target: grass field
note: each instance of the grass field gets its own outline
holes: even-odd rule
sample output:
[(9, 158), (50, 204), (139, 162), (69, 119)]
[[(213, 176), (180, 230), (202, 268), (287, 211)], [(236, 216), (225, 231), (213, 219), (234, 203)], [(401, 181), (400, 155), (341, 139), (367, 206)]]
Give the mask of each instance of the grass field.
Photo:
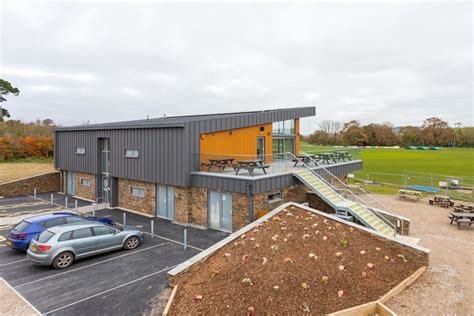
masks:
[(51, 171), (54, 171), (52, 160), (34, 159), (24, 159), (13, 162), (0, 162), (0, 183), (2, 183), (27, 177)]
[[(363, 170), (355, 172), (356, 178), (396, 185), (393, 187), (378, 187), (370, 186), (370, 190), (379, 193), (395, 193), (400, 185), (410, 185), (417, 184), (437, 187), (439, 181), (446, 181), (446, 176), (463, 177), (464, 185), (473, 187), (474, 183), (474, 149), (452, 149), (430, 150), (414, 150), (383, 148), (363, 148), (361, 149), (351, 149), (352, 154), (356, 159), (359, 158), (363, 160)], [(337, 150), (342, 150), (339, 148), (315, 146), (302, 142), (301, 147), (301, 151), (311, 152), (315, 152)]]

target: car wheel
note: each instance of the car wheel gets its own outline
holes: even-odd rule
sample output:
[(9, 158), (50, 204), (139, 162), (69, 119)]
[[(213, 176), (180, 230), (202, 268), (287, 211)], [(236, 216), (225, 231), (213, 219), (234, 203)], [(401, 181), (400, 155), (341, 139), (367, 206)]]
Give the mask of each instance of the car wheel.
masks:
[(64, 252), (62, 253), (61, 253), (57, 256), (56, 257), (53, 262), (53, 267), (56, 269), (64, 269), (68, 267), (73, 264), (74, 259), (74, 255), (70, 252)]
[(124, 244), (124, 249), (129, 250), (131, 250), (136, 248), (139, 246), (140, 242), (139, 238), (135, 236), (134, 236), (127, 238), (127, 239)]

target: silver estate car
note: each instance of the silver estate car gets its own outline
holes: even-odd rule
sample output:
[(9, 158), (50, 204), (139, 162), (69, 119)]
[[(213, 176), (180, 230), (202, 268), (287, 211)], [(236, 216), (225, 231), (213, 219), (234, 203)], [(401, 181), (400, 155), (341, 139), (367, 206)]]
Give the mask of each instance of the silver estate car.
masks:
[(36, 264), (43, 265), (52, 265), (57, 269), (63, 269), (69, 267), (77, 259), (86, 257), (123, 248), (129, 250), (137, 248), (143, 240), (144, 236), (143, 232), (132, 226), (120, 227), (122, 226), (111, 225), (93, 221), (84, 221), (75, 223), (52, 227), (44, 231), (36, 238), (31, 241), (27, 254), (28, 259)]

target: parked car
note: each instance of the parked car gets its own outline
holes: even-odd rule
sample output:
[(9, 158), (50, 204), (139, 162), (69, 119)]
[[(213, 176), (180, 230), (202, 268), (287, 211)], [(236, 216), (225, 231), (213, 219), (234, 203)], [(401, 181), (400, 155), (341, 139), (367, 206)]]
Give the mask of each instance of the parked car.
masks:
[(132, 226), (125, 226), (111, 225), (89, 220), (88, 222), (80, 222), (53, 227), (49, 228), (40, 234), (37, 238), (33, 239), (27, 252), (27, 256), (33, 263), (41, 265), (51, 265), (57, 269), (64, 269), (70, 266), (75, 260), (86, 257), (119, 249), (131, 250), (137, 248), (143, 240), (144, 236), (143, 232)]
[(28, 249), (31, 240), (37, 236), (46, 229), (56, 226), (64, 224), (87, 220), (99, 221), (104, 223), (113, 224), (111, 219), (80, 215), (68, 212), (58, 212), (29, 218), (22, 221), (10, 230), (6, 241), (6, 245), (11, 248), (16, 250), (25, 251)]

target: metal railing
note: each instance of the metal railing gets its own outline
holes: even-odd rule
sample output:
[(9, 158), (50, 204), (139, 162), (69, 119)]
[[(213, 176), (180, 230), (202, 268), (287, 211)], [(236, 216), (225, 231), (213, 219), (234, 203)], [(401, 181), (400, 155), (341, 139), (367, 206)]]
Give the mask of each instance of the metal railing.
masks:
[[(395, 225), (379, 212), (357, 196), (350, 189), (347, 189), (347, 185), (338, 178), (323, 166), (319, 165), (318, 171), (323, 171), (328, 174), (330, 179), (332, 178), (343, 185), (346, 189), (340, 189), (335, 187), (330, 181), (326, 180), (324, 176), (321, 175), (308, 165), (297, 157), (293, 156), (294, 158), (299, 160), (304, 166), (320, 179), (331, 188), (340, 194), (339, 191), (342, 190), (345, 192), (349, 193), (349, 195), (352, 199), (352, 201), (357, 201), (363, 205), (378, 216), (385, 224), (392, 228), (395, 233), (397, 232), (396, 225)], [(311, 156), (307, 155), (312, 162), (314, 160)], [(389, 211), (389, 214), (396, 215), (392, 213), (394, 212)], [(366, 193), (364, 194), (370, 195), (366, 191), (362, 191)], [(383, 206), (383, 204), (379, 202), (380, 205)], [(371, 197), (376, 201), (376, 198)], [(302, 154), (305, 155), (304, 151)], [(348, 199), (344, 197), (344, 195), (343, 198)], [(403, 228), (402, 231), (403, 234)]]

